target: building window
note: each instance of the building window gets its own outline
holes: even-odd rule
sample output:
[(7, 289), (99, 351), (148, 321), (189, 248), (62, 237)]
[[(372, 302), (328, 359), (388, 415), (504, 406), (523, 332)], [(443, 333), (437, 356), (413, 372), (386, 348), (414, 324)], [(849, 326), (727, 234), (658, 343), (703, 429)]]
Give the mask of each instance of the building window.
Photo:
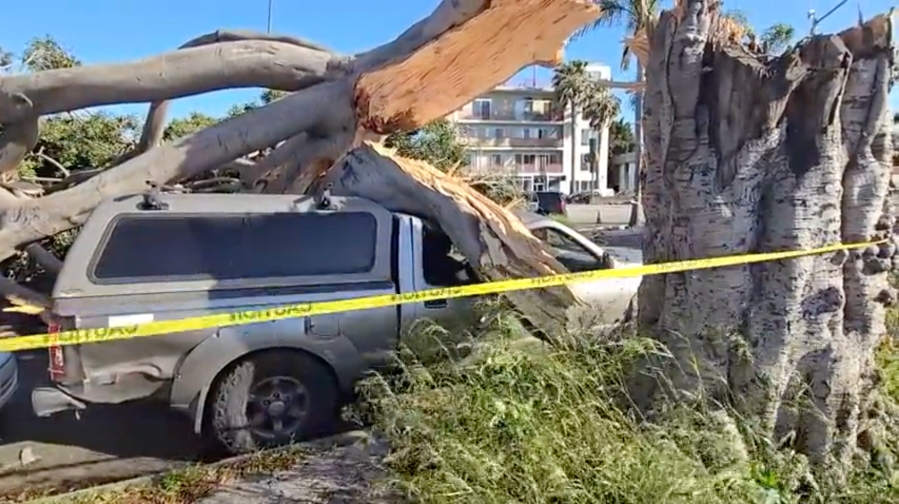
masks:
[(532, 138), (531, 137), (531, 132), (530, 128), (523, 128), (523, 138), (526, 139)]
[(502, 157), (500, 154), (494, 154), (492, 155), (491, 156), (491, 162), (492, 166), (503, 166)]
[(592, 131), (589, 129), (582, 129), (581, 132), (581, 145), (586, 146), (590, 145), (589, 144)]
[(473, 113), (474, 117), (485, 120), (490, 119), (491, 113), (491, 101), (488, 99), (478, 99), (473, 102)]
[(592, 155), (588, 153), (589, 154), (583, 154), (581, 160), (581, 168), (580, 166), (581, 171), (591, 171), (592, 165)]
[(505, 137), (504, 129), (500, 128), (495, 128), (494, 131), (494, 138), (501, 139)]
[(517, 165), (536, 165), (536, 156), (533, 154), (515, 154), (515, 160)]

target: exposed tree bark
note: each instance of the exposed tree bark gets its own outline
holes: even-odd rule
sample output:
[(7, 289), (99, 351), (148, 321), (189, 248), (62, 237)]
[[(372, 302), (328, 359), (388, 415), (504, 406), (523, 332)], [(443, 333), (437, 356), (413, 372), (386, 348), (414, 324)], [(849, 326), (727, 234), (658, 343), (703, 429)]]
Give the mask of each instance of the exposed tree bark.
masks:
[[(247, 41), (226, 42), (176, 51), (130, 63), (87, 66), (16, 75), (0, 78), (5, 93), (0, 93), (0, 117), (5, 124), (22, 120), (26, 113), (43, 115), (90, 107), (113, 104), (168, 100), (227, 88), (264, 87), (290, 91), (306, 87), (310, 81), (317, 82), (336, 70), (332, 54), (284, 43), (251, 40)], [(23, 107), (10, 98), (18, 95), (26, 96), (33, 107)]]
[(6, 182), (15, 178), (18, 165), (37, 144), (39, 131), (38, 116), (34, 115), (6, 125), (0, 136), (0, 175)]
[[(290, 44), (329, 55), (331, 60), (335, 62), (339, 59), (336, 54), (322, 46), (297, 38), (286, 36), (242, 30), (231, 31), (225, 30), (220, 30), (197, 37), (183, 44), (179, 49), (197, 47), (224, 42), (231, 42), (253, 40)], [(120, 163), (159, 144), (162, 140), (169, 101), (161, 101), (152, 103), (146, 117), (142, 134), (137, 147), (134, 151), (120, 161)], [(302, 89), (324, 81), (328, 72), (317, 72), (306, 76), (302, 82), (296, 84), (296, 89)]]
[[(400, 157), (391, 150), (375, 144), (365, 144), (341, 158), (323, 181), (335, 195), (354, 196), (370, 199), (393, 211), (417, 215), (440, 225), (481, 278), (495, 280), (549, 275), (565, 269), (543, 247), (521, 222), (507, 211), (463, 182), (420, 161)], [(505, 294), (517, 309), (539, 328), (564, 327), (567, 319), (567, 308), (578, 302), (566, 287), (510, 292)]]
[[(888, 90), (892, 46), (890, 21), (884, 15), (839, 35), (814, 37), (798, 49), (773, 60), (759, 58), (714, 36), (720, 20), (712, 0), (685, 0), (681, 13), (665, 12), (649, 38), (645, 117), (647, 167), (643, 200), (646, 217), (644, 260), (654, 262), (780, 250), (811, 249), (829, 244), (888, 238), (893, 218), (885, 213), (891, 154)], [(827, 455), (848, 462), (873, 397), (873, 351), (884, 332), (884, 305), (892, 301), (886, 275), (895, 247), (886, 245), (846, 254), (826, 254), (755, 265), (646, 277), (639, 292), (639, 320), (672, 350), (676, 364), (669, 375), (671, 388), (729, 403), (762, 420), (760, 424), (779, 439), (792, 432), (796, 447), (820, 463)]]

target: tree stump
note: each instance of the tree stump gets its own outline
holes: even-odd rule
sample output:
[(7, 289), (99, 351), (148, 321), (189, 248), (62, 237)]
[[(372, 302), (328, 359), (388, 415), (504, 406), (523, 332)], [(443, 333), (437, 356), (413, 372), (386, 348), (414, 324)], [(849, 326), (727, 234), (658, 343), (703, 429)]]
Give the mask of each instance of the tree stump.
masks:
[[(888, 102), (892, 52), (890, 19), (884, 15), (839, 34), (815, 36), (777, 59), (756, 56), (721, 37), (722, 20), (713, 0), (685, 0), (676, 11), (664, 13), (650, 35), (644, 112), (647, 166), (643, 199), (646, 221), (643, 249), (647, 263), (782, 250), (812, 249), (826, 245), (890, 238), (893, 221), (887, 201), (892, 151)], [(669, 390), (705, 396), (753, 416), (775, 440), (792, 433), (796, 447), (818, 463), (829, 455), (848, 462), (874, 396), (874, 351), (884, 333), (884, 306), (894, 300), (886, 276), (896, 247), (891, 243), (845, 253), (813, 255), (791, 260), (647, 277), (639, 292), (639, 321), (674, 353)]]

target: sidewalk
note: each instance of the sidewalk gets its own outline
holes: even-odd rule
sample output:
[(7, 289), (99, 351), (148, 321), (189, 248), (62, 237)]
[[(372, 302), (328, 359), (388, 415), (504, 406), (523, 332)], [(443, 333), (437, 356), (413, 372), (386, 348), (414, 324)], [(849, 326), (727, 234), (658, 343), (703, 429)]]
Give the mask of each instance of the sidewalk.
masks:
[(397, 495), (392, 495), (378, 484), (387, 475), (380, 462), (387, 453), (387, 446), (359, 432), (356, 444), (312, 451), (309, 456), (287, 471), (230, 482), (218, 488), (213, 494), (198, 501), (198, 504), (271, 504), (287, 502), (309, 504), (349, 504), (353, 503), (388, 504), (399, 504), (403, 502)]

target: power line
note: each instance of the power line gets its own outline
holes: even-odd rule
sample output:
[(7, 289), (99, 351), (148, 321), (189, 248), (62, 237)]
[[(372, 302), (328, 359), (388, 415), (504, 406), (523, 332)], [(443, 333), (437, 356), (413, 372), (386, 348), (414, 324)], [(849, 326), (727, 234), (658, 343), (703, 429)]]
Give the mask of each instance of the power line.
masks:
[(808, 17), (811, 22), (810, 35), (815, 35), (815, 31), (820, 22), (827, 18), (841, 7), (849, 1), (847, 0), (843, 0), (834, 7), (829, 11), (819, 18), (815, 16), (815, 10), (808, 10)]

